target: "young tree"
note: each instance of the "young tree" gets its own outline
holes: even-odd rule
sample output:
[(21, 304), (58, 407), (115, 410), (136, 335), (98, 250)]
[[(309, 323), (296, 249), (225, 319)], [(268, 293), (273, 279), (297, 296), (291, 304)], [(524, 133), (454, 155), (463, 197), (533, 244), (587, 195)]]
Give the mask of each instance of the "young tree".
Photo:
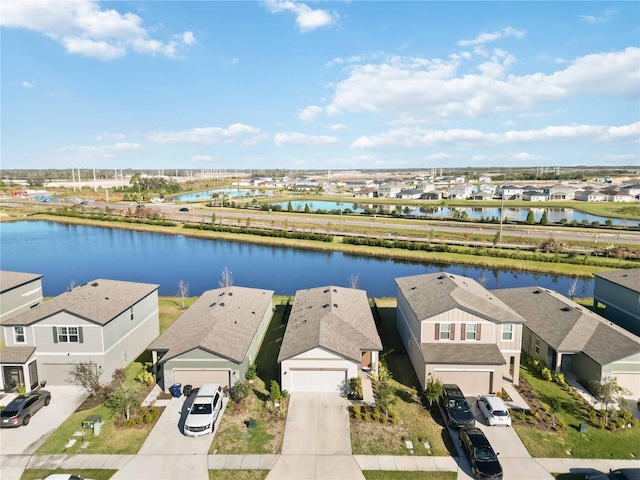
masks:
[(139, 406), (141, 402), (141, 391), (139, 385), (132, 382), (124, 382), (114, 390), (105, 403), (105, 406), (115, 413), (124, 415), (126, 420), (130, 420), (131, 409)]
[(424, 394), (426, 399), (429, 403), (430, 408), (435, 403), (441, 395), (443, 391), (444, 384), (442, 380), (432, 375), (430, 375), (427, 380), (425, 387)]
[(189, 294), (189, 284), (185, 282), (181, 279), (178, 283), (178, 289), (177, 293), (180, 298), (181, 298), (182, 304), (182, 309), (185, 309), (185, 301)]
[(390, 383), (388, 378), (384, 379), (379, 379), (377, 383), (376, 394), (376, 404), (384, 411), (387, 418), (388, 418), (388, 410), (391, 404), (394, 402), (395, 398), (394, 390)]
[(353, 274), (355, 275), (351, 275), (348, 280), (349, 282), (349, 287), (353, 289), (357, 289), (358, 288), (359, 276), (358, 274)]
[(292, 212), (293, 210), (292, 202), (290, 201), (289, 200), (287, 207), (287, 211)]
[(97, 365), (93, 362), (80, 362), (76, 364), (73, 364), (69, 370), (69, 376), (72, 383), (79, 383), (92, 395), (100, 386), (99, 380), (103, 370), (102, 367)]
[(630, 391), (618, 384), (616, 376), (607, 376), (600, 379), (589, 382), (589, 388), (594, 398), (605, 406), (605, 425), (608, 426), (609, 412), (609, 405), (615, 403), (617, 399), (625, 395), (629, 395)]
[(543, 212), (540, 222), (541, 225), (547, 225), (548, 223), (547, 212), (546, 208)]
[(532, 225), (535, 224), (535, 219), (533, 211), (530, 209), (527, 215), (526, 222), (526, 224)]
[(233, 285), (233, 283), (232, 272), (225, 266), (223, 271), (222, 274), (221, 279), (219, 282), (219, 286), (222, 287), (229, 287)]
[(568, 291), (568, 296), (573, 300), (575, 296), (577, 288), (578, 283), (578, 279), (576, 277), (572, 283), (569, 288)]

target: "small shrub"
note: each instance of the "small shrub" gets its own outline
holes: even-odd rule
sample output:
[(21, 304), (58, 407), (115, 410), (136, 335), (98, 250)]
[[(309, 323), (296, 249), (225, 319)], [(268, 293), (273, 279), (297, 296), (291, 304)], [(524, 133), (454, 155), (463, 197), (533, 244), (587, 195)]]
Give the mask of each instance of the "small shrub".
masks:
[(543, 367), (540, 372), (543, 379), (547, 381), (551, 381), (552, 380), (552, 376), (551, 372), (547, 367)]
[(623, 410), (620, 412), (620, 416), (626, 421), (629, 421), (633, 416), (631, 411), (629, 410)]
[(272, 402), (277, 403), (281, 400), (282, 396), (279, 385), (276, 380), (272, 380), (271, 382), (270, 391), (270, 398)]
[(246, 380), (252, 380), (256, 378), (257, 376), (257, 365), (253, 362), (249, 367), (245, 375)]
[(553, 376), (553, 381), (557, 384), (563, 387), (567, 385), (565, 378), (565, 375), (562, 373), (554, 373)]
[(355, 404), (353, 407), (354, 416), (356, 420), (361, 420), (362, 416), (361, 405), (359, 404)]
[(238, 381), (230, 388), (229, 395), (232, 400), (237, 403), (241, 403), (249, 394), (249, 386), (242, 382)]
[(154, 375), (150, 372), (143, 370), (136, 378), (136, 380), (148, 386), (153, 385), (151, 384), (155, 383), (155, 379)]
[(349, 379), (349, 388), (354, 398), (362, 400), (361, 399), (363, 398), (362, 387), (362, 382), (360, 377), (354, 377)]
[[(396, 412), (395, 409), (390, 411), (391, 417), (391, 421), (392, 425), (397, 425), (398, 423), (398, 415), (397, 410)], [(634, 418), (634, 421), (635, 419), (637, 424), (637, 419)]]
[(364, 421), (367, 422), (369, 422), (371, 419), (371, 414), (368, 408), (366, 406), (365, 408), (364, 417)]
[(544, 405), (543, 403), (542, 408), (546, 413), (550, 413), (551, 411), (551, 407), (549, 405), (545, 404)]
[(640, 420), (639, 420), (635, 417), (631, 419), (630, 422), (633, 428), (639, 425), (640, 424)]
[(380, 421), (381, 417), (381, 413), (379, 409), (379, 408), (376, 407), (374, 410), (374, 412), (373, 416), (375, 421), (378, 422)]
[(496, 395), (498, 398), (502, 398), (503, 394), (502, 396), (502, 391), (498, 391), (497, 393), (496, 391)]

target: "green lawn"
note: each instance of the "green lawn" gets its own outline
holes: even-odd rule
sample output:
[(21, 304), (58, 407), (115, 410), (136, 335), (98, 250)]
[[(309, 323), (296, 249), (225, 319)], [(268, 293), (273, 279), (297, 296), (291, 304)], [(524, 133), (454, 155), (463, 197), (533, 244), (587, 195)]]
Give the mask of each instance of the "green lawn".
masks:
[(184, 299), (184, 309), (182, 308), (183, 302), (181, 298), (177, 297), (159, 297), (160, 311), (160, 335), (189, 307), (197, 300), (197, 297), (189, 297)]
[[(547, 403), (551, 397), (559, 398), (561, 402), (561, 409), (557, 414), (558, 419), (567, 425), (567, 429), (563, 432), (545, 432), (529, 426), (513, 425), (516, 431), (526, 447), (533, 457), (538, 457), (624, 459), (640, 458), (640, 427), (614, 431), (599, 429), (589, 425), (587, 433), (581, 435), (579, 428), (581, 423), (589, 423), (588, 412), (584, 405), (555, 383), (544, 381), (529, 370), (528, 366), (524, 365), (521, 369), (521, 376), (530, 383), (543, 402)], [(572, 451), (570, 456), (566, 451)]]
[(265, 480), (269, 472), (268, 470), (209, 470), (209, 480)]
[[(391, 383), (395, 390), (396, 398), (392, 408), (398, 412), (398, 425), (373, 421), (368, 422), (351, 418), (351, 437), (353, 453), (365, 455), (410, 455), (411, 453), (406, 447), (405, 440), (412, 440), (415, 455), (457, 455), (456, 451), (437, 409), (433, 410), (434, 418), (417, 393), (418, 381), (411, 364), (403, 348), (395, 326), (395, 299), (376, 300), (381, 316), (379, 329), (384, 349), (382, 357), (387, 364), (393, 378)], [(431, 447), (428, 451), (424, 444), (427, 440)]]
[(362, 472), (366, 480), (455, 480), (457, 477), (457, 472), (420, 471), (377, 471), (371, 470)]
[(62, 474), (64, 473), (77, 475), (83, 478), (89, 478), (95, 480), (109, 480), (118, 470), (100, 469), (76, 469), (72, 470), (64, 469), (51, 470), (39, 469), (26, 469), (23, 473), (19, 480), (32, 480), (41, 479), (51, 474)]

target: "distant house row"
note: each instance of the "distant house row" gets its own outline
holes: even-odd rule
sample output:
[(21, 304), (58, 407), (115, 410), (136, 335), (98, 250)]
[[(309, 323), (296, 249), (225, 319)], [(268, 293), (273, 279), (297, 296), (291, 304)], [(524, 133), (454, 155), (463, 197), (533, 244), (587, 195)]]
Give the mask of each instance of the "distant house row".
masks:
[[(159, 383), (165, 390), (175, 383), (198, 385), (212, 381), (227, 387), (242, 379), (260, 351), (275, 310), (274, 291), (237, 286), (223, 287), (205, 292), (165, 332), (159, 333), (158, 285), (99, 279), (80, 286), (42, 303), (41, 275), (0, 271), (3, 347), (0, 351), (1, 382), (6, 391), (21, 383), (32, 389), (42, 383), (61, 384), (70, 382), (69, 369), (77, 362), (92, 362), (99, 370), (102, 382), (108, 382), (115, 370), (125, 366), (146, 350), (150, 351)], [(567, 373), (585, 384), (611, 374), (636, 397), (640, 397), (640, 337), (551, 290), (535, 287), (488, 290), (469, 277), (442, 272), (396, 278), (397, 289), (396, 326), (421, 387), (432, 376), (458, 385), (467, 393), (499, 392), (507, 381), (517, 385), (522, 352), (546, 363), (554, 371)], [(278, 354), (281, 387), (289, 391), (344, 391), (350, 379), (363, 371), (377, 372), (383, 346), (367, 295), (363, 290), (334, 286), (326, 286), (296, 291)], [(618, 319), (626, 328), (637, 331), (640, 324), (640, 269), (600, 273), (596, 282), (595, 304), (605, 304), (607, 315)]]

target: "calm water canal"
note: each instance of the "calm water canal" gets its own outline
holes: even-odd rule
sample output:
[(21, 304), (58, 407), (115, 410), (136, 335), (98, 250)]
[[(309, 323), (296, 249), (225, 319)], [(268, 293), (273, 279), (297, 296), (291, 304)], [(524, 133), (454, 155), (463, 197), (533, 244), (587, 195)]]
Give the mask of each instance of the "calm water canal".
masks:
[[(575, 279), (567, 277), (441, 264), (374, 258), (334, 252), (321, 252), (281, 247), (262, 246), (248, 243), (190, 238), (180, 235), (169, 235), (41, 221), (4, 223), (0, 223), (0, 269), (43, 274), (44, 296), (53, 296), (64, 292), (71, 282), (77, 285), (99, 278), (145, 282), (160, 284), (159, 295), (176, 295), (180, 279), (189, 284), (191, 296), (197, 296), (207, 289), (218, 288), (222, 271), (226, 267), (231, 271), (235, 285), (275, 290), (276, 294), (293, 295), (297, 290), (326, 285), (349, 286), (349, 278), (358, 275), (358, 288), (365, 289), (370, 297), (396, 296), (394, 278), (444, 270), (473, 278), (489, 289), (536, 285), (554, 290), (566, 296)], [(576, 296), (584, 297), (593, 295), (593, 281), (579, 279), (576, 284)]]

